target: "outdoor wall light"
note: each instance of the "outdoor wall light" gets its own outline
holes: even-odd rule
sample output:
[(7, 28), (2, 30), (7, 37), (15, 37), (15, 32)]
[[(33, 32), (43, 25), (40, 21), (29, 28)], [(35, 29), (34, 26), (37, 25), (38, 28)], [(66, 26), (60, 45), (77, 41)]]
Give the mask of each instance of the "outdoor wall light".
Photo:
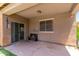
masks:
[(6, 17), (6, 26), (8, 30), (10, 28), (10, 24), (8, 20), (8, 17)]

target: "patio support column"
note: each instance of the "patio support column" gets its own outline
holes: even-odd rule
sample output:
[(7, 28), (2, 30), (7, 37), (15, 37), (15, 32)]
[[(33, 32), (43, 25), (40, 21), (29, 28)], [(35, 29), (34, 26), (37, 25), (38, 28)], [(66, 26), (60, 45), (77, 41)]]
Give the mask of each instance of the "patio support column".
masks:
[(3, 46), (3, 15), (0, 11), (0, 46)]
[(9, 28), (7, 28), (8, 24), (7, 23), (7, 16), (3, 14), (0, 12), (0, 46), (5, 46), (10, 44), (11, 42), (12, 41), (8, 38), (12, 38), (8, 35), (10, 32)]

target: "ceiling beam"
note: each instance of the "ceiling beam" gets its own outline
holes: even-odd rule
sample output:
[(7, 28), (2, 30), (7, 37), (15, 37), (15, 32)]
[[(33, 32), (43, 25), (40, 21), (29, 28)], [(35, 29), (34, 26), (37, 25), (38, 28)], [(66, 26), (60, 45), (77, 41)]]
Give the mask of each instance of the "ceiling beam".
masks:
[(74, 14), (79, 11), (79, 4), (76, 4), (74, 8), (71, 13)]
[(71, 13), (75, 8), (77, 4), (78, 3), (73, 3), (73, 4), (69, 12)]
[(0, 3), (0, 7), (4, 5), (6, 3)]
[(0, 4), (0, 10), (4, 8), (8, 5), (10, 4), (8, 3), (3, 3), (5, 4)]
[(15, 13), (23, 10), (29, 8), (38, 4), (39, 3), (26, 3), (28, 4), (24, 3), (26, 4), (22, 3), (12, 3), (10, 4), (1, 10), (1, 12), (7, 15), (11, 15)]

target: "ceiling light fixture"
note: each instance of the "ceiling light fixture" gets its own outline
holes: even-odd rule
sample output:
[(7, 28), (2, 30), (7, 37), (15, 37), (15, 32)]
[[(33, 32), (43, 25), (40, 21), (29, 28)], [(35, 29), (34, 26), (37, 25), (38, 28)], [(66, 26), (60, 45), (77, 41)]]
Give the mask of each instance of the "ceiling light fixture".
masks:
[(36, 10), (38, 11), (36, 12), (41, 14), (43, 12), (40, 10)]

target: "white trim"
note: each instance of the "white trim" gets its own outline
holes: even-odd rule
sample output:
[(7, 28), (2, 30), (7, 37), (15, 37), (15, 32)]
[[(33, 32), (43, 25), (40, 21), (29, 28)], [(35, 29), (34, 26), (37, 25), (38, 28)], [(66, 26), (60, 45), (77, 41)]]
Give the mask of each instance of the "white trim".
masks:
[(49, 19), (44, 19), (38, 21), (45, 21), (50, 20), (54, 20), (56, 18), (47, 18)]
[(39, 33), (54, 33), (54, 31), (39, 31)]

